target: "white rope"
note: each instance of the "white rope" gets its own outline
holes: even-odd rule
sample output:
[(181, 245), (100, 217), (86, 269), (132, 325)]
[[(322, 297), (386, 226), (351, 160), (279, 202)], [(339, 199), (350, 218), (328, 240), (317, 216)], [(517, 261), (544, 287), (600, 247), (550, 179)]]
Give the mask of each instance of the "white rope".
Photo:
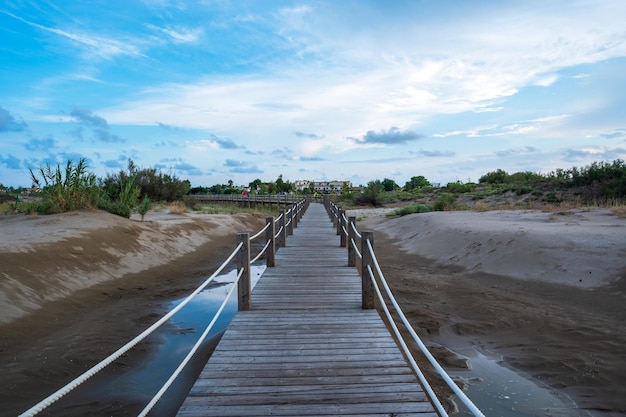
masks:
[(352, 239), (351, 242), (352, 245), (354, 250), (355, 250), (357, 255), (359, 259), (362, 259), (362, 255), (358, 248), (354, 239)]
[(377, 272), (389, 298), (402, 321), (414, 340), (418, 345), (420, 349), (435, 369), (461, 401), (476, 417), (485, 417), (483, 413), (479, 410), (465, 394), (454, 382), (443, 368), (439, 364), (429, 351), (415, 332), (405, 316), (388, 286), (381, 269), (379, 265), (370, 241), (367, 239), (367, 247), (372, 256), (373, 262), (376, 268)]
[(352, 227), (356, 237), (358, 237), (360, 240), (362, 237), (362, 236), (358, 231), (356, 227), (356, 225), (355, 223), (351, 223), (351, 227)]
[(269, 246), (271, 242), (271, 241), (268, 240), (263, 248), (255, 258), (250, 261), (250, 263), (253, 263), (260, 259), (261, 257), (265, 252)]
[(103, 360), (70, 382), (23, 413), (18, 417), (27, 417), (34, 416), (70, 392), (75, 388), (86, 381), (105, 367), (113, 362), (141, 341), (173, 316), (177, 312), (185, 306), (194, 297), (208, 285), (232, 260), (241, 248), (244, 243), (240, 243), (229, 257), (205, 282), (173, 309), (150, 327)]
[(417, 375), (433, 404), (439, 413), (440, 417), (448, 417), (448, 415), (434, 392), (412, 356), (397, 327), (382, 296), (381, 292), (377, 283), (370, 265), (367, 265), (368, 273), (386, 316), (402, 348), (414, 371)]
[(157, 393), (155, 395), (152, 399), (138, 415), (138, 417), (145, 417), (159, 400), (161, 399), (164, 394), (195, 354), (198, 349), (209, 333), (220, 316), (226, 305), (233, 293), (244, 271), (243, 267), (239, 272), (237, 277), (225, 299), (211, 321), (195, 344), (187, 355)]
[(285, 227), (281, 226), (277, 233), (274, 237), (276, 239), (278, 238), (283, 230), (283, 228)]
[(261, 229), (257, 234), (253, 235), (250, 239), (250, 241), (252, 241), (259, 237), (262, 233), (266, 231), (270, 225), (270, 223), (267, 223), (264, 228)]

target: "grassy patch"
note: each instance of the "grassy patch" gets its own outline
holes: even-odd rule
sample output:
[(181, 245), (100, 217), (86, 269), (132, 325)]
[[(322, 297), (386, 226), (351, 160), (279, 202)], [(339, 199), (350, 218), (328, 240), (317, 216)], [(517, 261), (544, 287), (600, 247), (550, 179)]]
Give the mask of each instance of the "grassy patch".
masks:
[(389, 213), (387, 213), (386, 217), (401, 216), (418, 213), (423, 213), (433, 211), (433, 209), (431, 206), (423, 204), (411, 204), (413, 205), (406, 206), (395, 210)]

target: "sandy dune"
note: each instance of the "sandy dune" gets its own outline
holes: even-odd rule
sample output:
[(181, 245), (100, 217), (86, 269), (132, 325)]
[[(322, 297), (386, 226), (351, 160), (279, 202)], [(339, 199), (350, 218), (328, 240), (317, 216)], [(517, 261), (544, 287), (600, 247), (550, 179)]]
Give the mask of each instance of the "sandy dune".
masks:
[(511, 210), (507, 211), (473, 212), (466, 211), (436, 212), (386, 219), (378, 212), (373, 216), (367, 216), (367, 211), (361, 211), (360, 215), (366, 215), (362, 227), (375, 227), (396, 238), (407, 253), (416, 254), (450, 265), (460, 266), (470, 271), (477, 271), (523, 279), (569, 285), (586, 288), (608, 284), (622, 276), (626, 267), (626, 219), (617, 217), (609, 210), (571, 210), (552, 213), (548, 212)]
[[(570, 396), (582, 408), (596, 416), (626, 416), (626, 268), (626, 219), (615, 216), (610, 210), (575, 211), (553, 213), (536, 211), (452, 212), (425, 213), (387, 219), (381, 211), (348, 213), (365, 217), (357, 224), (361, 230), (374, 230), (374, 247), (385, 275), (404, 310), (422, 338), (450, 366), (460, 363), (447, 349), (452, 350), (471, 363), (472, 353), (477, 350), (502, 359), (506, 364), (526, 373)], [(577, 410), (562, 411), (564, 416), (580, 416)]]

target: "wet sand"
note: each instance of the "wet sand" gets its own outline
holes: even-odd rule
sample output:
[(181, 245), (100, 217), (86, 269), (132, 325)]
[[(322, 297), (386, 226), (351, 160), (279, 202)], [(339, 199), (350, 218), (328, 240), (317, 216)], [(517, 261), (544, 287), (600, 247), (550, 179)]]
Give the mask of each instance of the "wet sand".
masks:
[[(558, 214), (532, 211), (427, 213), (390, 219), (375, 213), (352, 212), (366, 217), (357, 224), (361, 230), (373, 230), (375, 251), (394, 294), (425, 343), (434, 347), (444, 346), (460, 352), (471, 346), (502, 356), (505, 363), (569, 395), (580, 407), (600, 416), (626, 416), (626, 228), (626, 219), (615, 217), (606, 209), (591, 212), (575, 211)], [(446, 349), (437, 348), (442, 362), (464, 363)]]

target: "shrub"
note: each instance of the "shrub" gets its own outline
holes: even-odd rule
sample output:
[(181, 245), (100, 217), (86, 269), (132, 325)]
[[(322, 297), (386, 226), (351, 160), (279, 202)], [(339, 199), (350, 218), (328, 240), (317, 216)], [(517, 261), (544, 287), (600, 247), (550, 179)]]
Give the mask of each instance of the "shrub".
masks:
[(113, 201), (109, 201), (103, 204), (102, 208), (112, 214), (118, 215), (129, 219), (132, 213), (132, 209), (131, 206), (125, 203), (118, 200)]
[(144, 198), (138, 206), (137, 209), (138, 212), (141, 216), (141, 220), (143, 223), (146, 214), (152, 209), (152, 202), (148, 196), (145, 196)]
[(176, 201), (169, 204), (168, 207), (169, 212), (172, 214), (184, 215), (186, 211), (186, 207), (184, 203), (177, 201)]
[(479, 183), (502, 184), (506, 182), (508, 175), (504, 170), (498, 169), (498, 170), (490, 172), (486, 174), (479, 178)]
[(448, 211), (456, 209), (456, 198), (454, 195), (447, 193), (442, 193), (439, 198), (434, 202), (433, 207), (433, 211)]
[(387, 216), (401, 216), (418, 213), (423, 213), (433, 211), (432, 207), (424, 204), (414, 204), (408, 206), (397, 209), (392, 212), (388, 213)]
[(474, 183), (465, 183), (465, 184), (458, 182), (454, 182), (456, 183), (448, 183), (446, 187), (447, 190), (452, 193), (467, 193), (474, 192), (476, 188), (476, 184)]
[(384, 191), (384, 188), (380, 180), (370, 181), (365, 189), (363, 193), (359, 194), (355, 199), (355, 203), (365, 205), (379, 206), (385, 201), (386, 195)]

